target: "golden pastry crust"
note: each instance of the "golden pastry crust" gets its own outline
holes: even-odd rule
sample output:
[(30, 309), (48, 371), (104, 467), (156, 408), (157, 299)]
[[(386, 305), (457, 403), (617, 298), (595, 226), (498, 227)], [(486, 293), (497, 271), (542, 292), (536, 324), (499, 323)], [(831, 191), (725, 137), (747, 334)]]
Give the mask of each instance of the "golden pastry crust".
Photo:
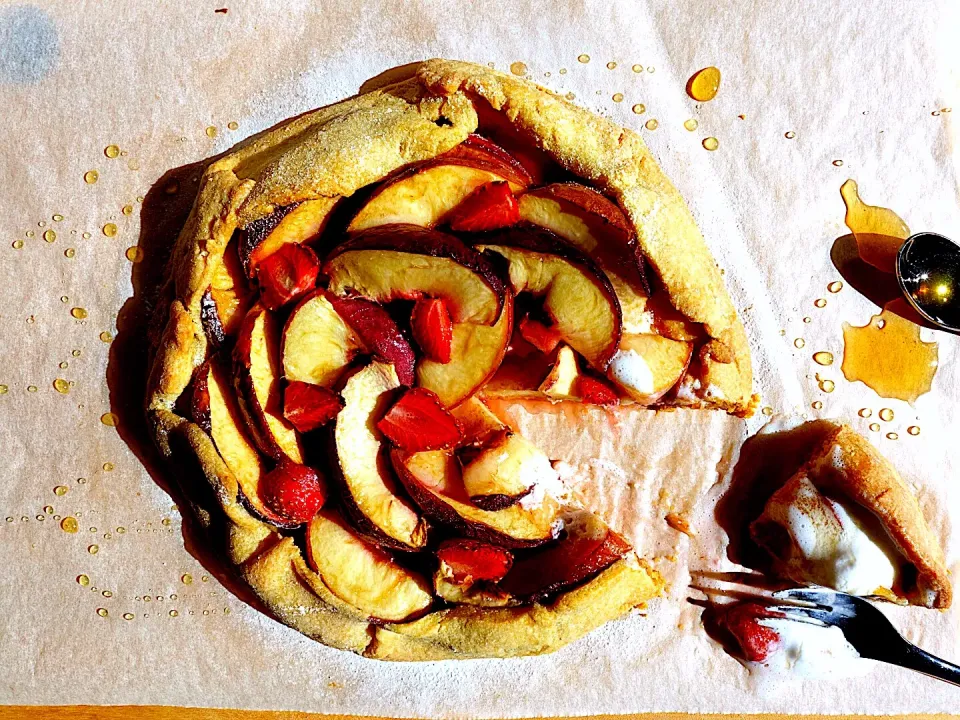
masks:
[(710, 339), (701, 354), (702, 392), (673, 402), (691, 407), (713, 407), (744, 416), (756, 405), (747, 339), (721, 276), (686, 205), (662, 172), (639, 136), (526, 81), (468, 63), (432, 60), (405, 68), (398, 81), (291, 120), (251, 138), (205, 168), (196, 203), (174, 247), (165, 304), (158, 308), (162, 328), (148, 385), (147, 414), (157, 445), (170, 458), (181, 448), (197, 458), (218, 507), (196, 506), (202, 521), (214, 527), (218, 511), (225, 518), (226, 553), (265, 604), (284, 622), (327, 644), (378, 657), (408, 660), (531, 654), (551, 651), (660, 593), (663, 584), (656, 572), (642, 564), (618, 563), (582, 587), (562, 594), (548, 606), (489, 610), (461, 607), (435, 612), (411, 623), (378, 627), (334, 597), (320, 594), (296, 546), (246, 510), (235, 479), (205, 431), (176, 414), (175, 405), (209, 352), (201, 320), (201, 300), (235, 231), (281, 207), (308, 199), (345, 197), (405, 166), (433, 158), (463, 142), (479, 126), (478, 107), (493, 112), (568, 171), (587, 180), (620, 203), (637, 234), (638, 241), (674, 306), (689, 320), (702, 324)]
[(836, 424), (813, 450), (809, 459), (800, 470), (819, 489), (834, 497), (850, 499), (875, 515), (908, 563), (917, 569), (916, 585), (907, 589), (907, 598), (911, 603), (932, 608), (948, 608), (952, 600), (952, 591), (941, 548), (927, 525), (916, 497), (895, 469), (870, 442), (847, 425)]

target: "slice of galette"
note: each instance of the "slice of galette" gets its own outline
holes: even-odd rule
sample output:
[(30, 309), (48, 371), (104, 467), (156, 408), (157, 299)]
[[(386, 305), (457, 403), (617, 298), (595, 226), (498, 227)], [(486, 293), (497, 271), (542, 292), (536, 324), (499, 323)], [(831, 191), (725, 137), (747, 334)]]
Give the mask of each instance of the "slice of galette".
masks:
[(688, 210), (638, 136), (520, 79), (464, 63), (434, 60), (410, 67), (405, 76), (341, 102), (292, 119), (239, 145), (205, 169), (194, 208), (174, 248), (166, 291), (158, 307), (159, 338), (149, 384), (147, 415), (159, 449), (179, 464), (179, 478), (201, 521), (225, 539), (226, 556), (267, 607), (283, 622), (326, 644), (382, 659), (409, 660), (527, 655), (552, 651), (659, 595), (664, 583), (623, 536), (568, 493), (547, 456), (500, 420), (483, 400), (539, 397), (558, 402), (715, 408), (746, 416), (755, 405), (746, 337), (717, 269)]
[(854, 595), (877, 595), (891, 600), (933, 608), (945, 608), (951, 605), (952, 590), (939, 543), (927, 526), (916, 498), (891, 464), (864, 438), (847, 426), (838, 424), (814, 449), (808, 461), (769, 498), (762, 513), (751, 525), (751, 537), (771, 555), (775, 573), (798, 582), (818, 584)]

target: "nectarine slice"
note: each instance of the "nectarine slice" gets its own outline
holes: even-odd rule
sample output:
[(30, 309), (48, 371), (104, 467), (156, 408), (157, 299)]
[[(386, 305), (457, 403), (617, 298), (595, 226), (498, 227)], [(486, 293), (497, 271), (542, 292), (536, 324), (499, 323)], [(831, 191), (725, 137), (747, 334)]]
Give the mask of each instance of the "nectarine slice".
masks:
[(424, 577), (397, 564), (390, 556), (355, 533), (335, 511), (321, 510), (310, 522), (307, 533), (307, 553), (309, 564), (329, 591), (375, 620), (390, 622), (401, 622), (423, 613), (429, 608), (433, 600), (429, 584)]
[(500, 510), (513, 505), (529, 495), (536, 485), (540, 484), (546, 488), (557, 488), (560, 482), (558, 474), (553, 468), (548, 457), (534, 445), (518, 434), (507, 430), (494, 437), (463, 467), (462, 474), (463, 486), (472, 503), (485, 510)]
[(317, 290), (299, 303), (288, 318), (283, 334), (282, 360), (284, 376), (288, 382), (300, 381), (329, 388), (338, 380), (357, 354), (364, 350), (363, 343), (357, 334), (339, 315), (323, 290)]
[(395, 549), (414, 550), (424, 547), (427, 539), (427, 526), (411, 503), (400, 494), (385, 455), (384, 440), (374, 425), (386, 412), (393, 402), (395, 391), (400, 385), (393, 365), (375, 361), (349, 378), (342, 392), (344, 406), (337, 417), (334, 434), (339, 479), (343, 490), (342, 504), (358, 531), (375, 542)]
[(678, 383), (686, 371), (692, 355), (693, 343), (674, 340), (653, 334), (624, 334), (618, 351), (608, 367), (607, 376), (612, 380), (632, 399), (639, 403), (648, 404), (655, 402)]
[(251, 223), (245, 228), (242, 234), (239, 247), (240, 256), (249, 277), (255, 277), (258, 263), (271, 255), (284, 245), (292, 243), (308, 243), (321, 235), (325, 228), (331, 214), (341, 198), (321, 198), (313, 200), (308, 200), (278, 209), (272, 214)]

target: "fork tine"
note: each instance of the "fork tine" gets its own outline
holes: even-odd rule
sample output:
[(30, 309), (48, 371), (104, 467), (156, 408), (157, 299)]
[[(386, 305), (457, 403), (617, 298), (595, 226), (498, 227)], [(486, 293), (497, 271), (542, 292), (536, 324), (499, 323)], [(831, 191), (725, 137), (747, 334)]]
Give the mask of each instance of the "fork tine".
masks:
[(767, 610), (781, 613), (785, 619), (795, 620), (812, 624), (821, 625), (831, 625), (831, 613), (827, 610), (823, 610), (816, 608), (808, 608), (796, 605), (768, 605)]
[(831, 590), (814, 588), (792, 588), (773, 593), (774, 597), (810, 603), (829, 609), (835, 605), (837, 600), (837, 593)]

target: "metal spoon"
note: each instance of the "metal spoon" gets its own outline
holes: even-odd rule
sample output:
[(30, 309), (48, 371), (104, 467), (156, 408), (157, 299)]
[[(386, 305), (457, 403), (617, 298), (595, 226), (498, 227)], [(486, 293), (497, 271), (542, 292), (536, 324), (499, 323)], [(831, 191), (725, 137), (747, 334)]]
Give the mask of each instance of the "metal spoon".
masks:
[(899, 249), (896, 262), (896, 275), (901, 289), (908, 302), (926, 319), (941, 329), (953, 332), (960, 332), (960, 246), (944, 236), (929, 231), (911, 235)]

